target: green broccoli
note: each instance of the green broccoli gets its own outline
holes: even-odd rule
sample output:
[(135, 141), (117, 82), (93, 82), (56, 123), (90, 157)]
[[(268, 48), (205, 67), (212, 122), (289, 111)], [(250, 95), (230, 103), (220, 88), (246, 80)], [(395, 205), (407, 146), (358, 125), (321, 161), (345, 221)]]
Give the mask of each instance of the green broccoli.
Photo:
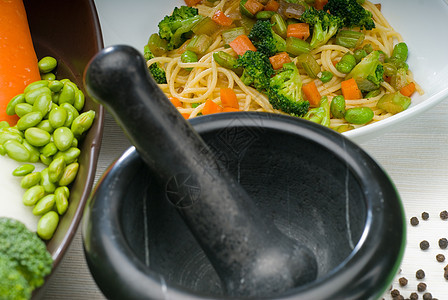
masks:
[(343, 22), (341, 18), (330, 14), (323, 10), (318, 10), (313, 7), (309, 7), (309, 8), (305, 10), (301, 17), (301, 21), (310, 24), (312, 28), (313, 33), (312, 34), (310, 45), (313, 49), (323, 45), (327, 43), (329, 39), (333, 37), (338, 31), (342, 26)]
[(168, 41), (167, 50), (172, 50), (180, 47), (191, 35), (191, 29), (204, 17), (198, 14), (198, 9), (192, 7), (184, 6), (179, 7), (181, 8), (175, 7), (173, 12), (171, 16), (166, 16), (160, 21), (158, 25), (160, 38), (164, 39)]
[(372, 91), (378, 89), (380, 86), (380, 84), (383, 80), (384, 69), (380, 61), (380, 51), (373, 51), (365, 57), (347, 74), (346, 79), (354, 78), (358, 86), (361, 91)]
[(273, 31), (271, 23), (267, 20), (258, 20), (254, 25), (251, 30), (248, 36), (258, 51), (263, 52), (266, 56), (270, 57), (278, 53), (286, 50), (286, 41), (281, 37)]
[(235, 68), (243, 67), (243, 73), (240, 78), (245, 85), (250, 85), (261, 92), (265, 92), (269, 87), (269, 81), (272, 75), (274, 75), (274, 71), (268, 57), (261, 52), (248, 50), (244, 55), (240, 56), (237, 60), (237, 64)]
[(294, 63), (284, 63), (282, 70), (270, 79), (270, 87), (268, 93), (269, 101), (274, 108), (297, 117), (303, 116), (308, 110), (309, 106), (309, 102), (303, 99), (301, 91), (302, 83), (298, 69)]
[(369, 30), (375, 28), (375, 24), (373, 20), (371, 12), (363, 8), (361, 4), (356, 0), (329, 0), (327, 4), (323, 7), (326, 12), (328, 10), (332, 15), (337, 16), (343, 20), (344, 26), (350, 28), (354, 27), (358, 27), (362, 28)]
[(49, 252), (47, 251), (45, 243), (34, 233), (27, 229), (24, 224), (16, 220), (0, 216), (0, 299), (22, 299), (30, 298), (31, 291), (40, 286), (44, 283), (44, 278), (51, 272), (53, 265), (53, 260)]
[[(166, 72), (162, 69), (158, 63), (152, 63), (148, 68), (155, 81), (159, 84), (165, 84), (167, 83), (166, 76)], [(153, 58), (155, 57), (147, 45), (144, 48), (144, 57), (146, 61), (148, 61)]]
[(303, 118), (304, 119), (320, 124), (324, 126), (329, 127), (330, 125), (330, 103), (328, 100), (327, 96), (323, 96), (320, 101), (320, 103), (318, 107), (310, 109)]

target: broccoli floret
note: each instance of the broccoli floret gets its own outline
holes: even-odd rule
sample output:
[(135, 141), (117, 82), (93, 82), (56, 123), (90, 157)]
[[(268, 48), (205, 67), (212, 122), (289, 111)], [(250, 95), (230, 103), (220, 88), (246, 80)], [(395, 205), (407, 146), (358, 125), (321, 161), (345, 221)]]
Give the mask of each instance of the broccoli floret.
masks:
[(236, 68), (241, 67), (243, 68), (243, 73), (240, 78), (245, 85), (250, 85), (261, 92), (265, 92), (269, 86), (269, 81), (271, 77), (274, 73), (274, 71), (268, 57), (264, 54), (258, 51), (254, 51), (248, 50), (245, 54), (241, 56), (237, 59), (237, 63)]
[(361, 60), (347, 75), (346, 79), (354, 78), (358, 86), (361, 91), (370, 91), (378, 89), (380, 86), (380, 84), (383, 80), (384, 69), (380, 61), (380, 51), (373, 51)]
[[(159, 84), (165, 84), (167, 83), (166, 76), (166, 72), (162, 69), (158, 63), (152, 63), (148, 68), (155, 81)], [(153, 58), (155, 57), (147, 45), (144, 48), (144, 57), (146, 61), (148, 61)]]
[[(8, 277), (11, 276), (16, 282), (17, 289), (10, 292), (22, 293), (27, 294), (28, 288), (32, 290), (40, 286), (44, 283), (44, 278), (51, 272), (53, 264), (53, 260), (49, 252), (47, 251), (45, 243), (33, 232), (27, 229), (25, 225), (19, 221), (4, 217), (0, 217), (0, 251), (3, 260), (9, 260), (9, 264), (0, 262), (0, 274), (11, 274), (6, 277), (0, 275), (0, 287), (8, 286)], [(0, 289), (0, 299), (9, 299), (10, 295), (7, 291)], [(28, 285), (23, 285), (23, 281), (17, 273), (21, 274)], [(1, 294), (6, 291), (6, 295)]]
[(180, 47), (191, 35), (191, 31), (195, 24), (203, 18), (202, 16), (198, 14), (198, 9), (192, 7), (184, 6), (179, 7), (181, 8), (175, 7), (173, 13), (169, 16), (165, 16), (163, 20), (160, 21), (158, 25), (159, 29), (159, 37), (168, 41), (167, 50), (172, 50)]
[(24, 277), (19, 270), (17, 262), (11, 260), (4, 254), (0, 252), (0, 299), (5, 300), (23, 300), (30, 299), (31, 297), (32, 290), (28, 282)]
[(334, 36), (343, 25), (342, 19), (336, 16), (330, 14), (323, 10), (318, 10), (313, 7), (309, 7), (301, 16), (301, 21), (307, 23), (311, 25), (313, 31), (311, 40), (310, 45), (313, 49), (323, 45), (327, 43), (330, 38)]
[(359, 4), (357, 0), (329, 0), (327, 4), (323, 7), (326, 12), (327, 10), (333, 15), (340, 17), (343, 21), (344, 26), (349, 28), (354, 27), (358, 27), (370, 30), (376, 27), (372, 17), (372, 13), (364, 8)]
[(318, 107), (310, 109), (307, 113), (303, 118), (304, 119), (317, 123), (324, 126), (329, 127), (330, 125), (330, 103), (328, 100), (327, 96), (323, 96), (321, 99)]
[(303, 116), (308, 110), (309, 106), (309, 102), (303, 99), (301, 91), (302, 83), (298, 69), (294, 63), (284, 63), (282, 70), (273, 77), (271, 78), (269, 92), (268, 90), (269, 101), (274, 108), (297, 117)]
[(254, 25), (251, 30), (248, 36), (249, 38), (257, 49), (259, 51), (263, 53), (269, 57), (274, 55), (279, 52), (286, 51), (286, 41), (274, 32), (272, 28), (272, 24), (267, 20), (258, 20)]

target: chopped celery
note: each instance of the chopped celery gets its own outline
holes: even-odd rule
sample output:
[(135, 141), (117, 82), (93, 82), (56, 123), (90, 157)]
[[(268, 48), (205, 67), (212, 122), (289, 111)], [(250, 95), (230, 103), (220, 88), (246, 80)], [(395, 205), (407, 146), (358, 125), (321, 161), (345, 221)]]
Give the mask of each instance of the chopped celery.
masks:
[(403, 95), (398, 91), (393, 93), (383, 95), (377, 103), (377, 107), (391, 113), (395, 114), (403, 111), (407, 109), (411, 103), (411, 98)]
[(195, 35), (191, 40), (186, 47), (186, 50), (190, 50), (199, 55), (204, 55), (212, 43), (212, 38), (205, 34), (200, 34), (202, 35)]
[(298, 56), (298, 60), (301, 64), (307, 74), (312, 78), (317, 78), (319, 73), (321, 72), (321, 69), (314, 56), (308, 53), (305, 53)]
[(286, 40), (286, 52), (290, 54), (290, 55), (297, 56), (304, 53), (308, 53), (311, 51), (311, 47), (309, 43), (298, 38), (294, 37), (288, 37)]
[(192, 29), (193, 32), (197, 35), (205, 34), (210, 36), (217, 32), (219, 30), (220, 26), (220, 25), (215, 22), (209, 17), (205, 17), (197, 23), (195, 25)]
[(361, 32), (349, 30), (340, 30), (337, 34), (335, 40), (335, 44), (348, 48), (355, 48), (360, 46), (364, 40), (365, 35)]
[(160, 38), (160, 36), (156, 33), (155, 33), (150, 36), (150, 37), (147, 45), (150, 51), (156, 56), (160, 56), (164, 54), (167, 50), (167, 48), (168, 42), (164, 39)]
[(283, 18), (278, 14), (274, 14), (271, 18), (271, 22), (273, 25), (273, 31), (275, 32), (283, 38), (286, 38), (287, 36), (287, 26)]
[(225, 44), (228, 44), (234, 40), (238, 36), (246, 34), (244, 27), (238, 27), (234, 28), (228, 29), (222, 32), (222, 37)]

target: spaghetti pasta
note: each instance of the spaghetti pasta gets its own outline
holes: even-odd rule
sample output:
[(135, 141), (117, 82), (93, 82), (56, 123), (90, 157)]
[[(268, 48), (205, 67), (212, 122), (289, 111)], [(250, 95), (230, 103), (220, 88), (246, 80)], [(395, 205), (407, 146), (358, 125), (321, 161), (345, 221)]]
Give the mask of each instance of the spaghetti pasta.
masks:
[[(219, 93), (221, 88), (230, 88), (234, 90), (239, 104), (240, 111), (260, 111), (284, 114), (285, 113), (272, 107), (268, 96), (250, 86), (245, 85), (238, 74), (219, 65), (213, 58), (213, 53), (223, 51), (237, 58), (236, 53), (226, 45), (219, 31), (213, 35), (213, 42), (203, 56), (196, 62), (183, 63), (180, 56), (186, 49), (186, 43), (178, 49), (167, 52), (162, 56), (153, 58), (147, 61), (148, 66), (157, 63), (166, 71), (167, 83), (158, 85), (168, 97), (174, 97), (180, 100), (183, 106), (177, 107), (181, 113), (189, 115), (189, 118), (193, 118), (201, 114), (205, 102), (208, 98), (216, 103), (221, 104)], [(328, 43), (312, 50), (310, 54), (315, 58), (322, 71), (329, 71), (334, 75), (329, 82), (324, 83), (317, 79), (309, 77), (296, 57), (291, 59), (298, 67), (303, 84), (314, 80), (321, 96), (327, 96), (330, 101), (334, 97), (341, 94), (341, 82), (345, 80), (347, 74), (341, 73), (334, 65), (347, 53), (353, 53), (353, 49), (334, 44), (332, 38)], [(391, 56), (395, 45), (403, 41), (402, 36), (392, 28), (377, 6), (366, 0), (363, 7), (372, 13), (375, 24), (375, 28), (371, 30), (360, 30), (365, 36), (363, 44), (371, 44), (374, 50), (381, 50), (386, 56)], [(398, 92), (388, 81), (382, 81), (380, 87), (379, 92), (368, 98), (352, 100), (346, 100), (346, 108), (361, 107), (370, 107), (374, 113), (373, 122), (377, 122), (393, 115), (376, 107), (376, 103), (384, 94)], [(213, 5), (200, 4), (195, 6), (201, 15), (211, 17), (219, 10), (234, 19), (238, 18), (239, 11), (238, 9), (239, 1), (232, 0), (228, 1), (223, 0), (213, 2)], [(342, 119), (331, 118), (330, 127), (334, 128), (344, 124), (348, 124), (346, 120)], [(407, 82), (414, 82), (412, 71), (408, 70), (406, 76)], [(416, 83), (416, 92), (423, 94), (422, 88)], [(356, 128), (364, 125), (350, 125)]]

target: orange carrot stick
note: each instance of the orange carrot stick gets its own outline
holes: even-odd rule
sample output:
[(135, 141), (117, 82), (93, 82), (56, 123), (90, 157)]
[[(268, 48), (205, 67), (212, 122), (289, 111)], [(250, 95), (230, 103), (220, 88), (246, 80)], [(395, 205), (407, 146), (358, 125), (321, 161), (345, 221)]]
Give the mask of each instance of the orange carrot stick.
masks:
[(207, 99), (204, 106), (202, 110), (202, 114), (205, 115), (211, 114), (218, 113), (222, 111), (222, 107), (213, 101), (209, 99)]
[(356, 82), (354, 78), (352, 78), (341, 82), (341, 90), (344, 97), (347, 100), (361, 99), (362, 98), (362, 94), (359, 88), (358, 87)]
[(283, 64), (291, 62), (291, 60), (289, 54), (285, 52), (282, 52), (270, 57), (269, 58), (270, 62), (274, 70), (277, 70), (282, 68), (283, 66)]
[(236, 94), (235, 93), (233, 89), (229, 88), (222, 88), (221, 87), (220, 92), (221, 103), (224, 108), (229, 107), (237, 109), (239, 109), (239, 105)]
[(410, 82), (410, 83), (406, 85), (400, 89), (400, 93), (405, 96), (409, 97), (415, 92), (416, 88), (415, 84), (414, 82)]
[(191, 7), (198, 4), (198, 3), (202, 1), (203, 0), (185, 0), (186, 5), (190, 7)]
[(238, 112), (239, 110), (239, 109), (231, 107), (224, 107), (222, 111), (223, 112)]
[(22, 0), (10, 0), (8, 1), (0, 1), (0, 97), (0, 121), (6, 120), (12, 127), (18, 121), (18, 116), (8, 116), (6, 113), (6, 106), (13, 97), (23, 92), (24, 88), (30, 83), (41, 79), (37, 64), (38, 61), (34, 49), (27, 19), (26, 12)]
[(233, 21), (231, 18), (226, 15), (225, 14), (223, 11), (219, 10), (217, 10), (214, 14), (212, 18), (213, 21), (218, 24), (222, 26), (228, 26), (232, 25)]
[(329, 0), (315, 0), (314, 7), (319, 10), (322, 10), (326, 3), (327, 5), (328, 1)]
[(190, 115), (189, 113), (181, 113), (181, 114), (185, 119), (189, 119)]
[(305, 23), (294, 23), (287, 26), (287, 37), (295, 37), (300, 39), (305, 40), (310, 36), (310, 33), (309, 24)]
[(260, 11), (264, 9), (264, 5), (259, 2), (258, 0), (247, 0), (247, 1), (244, 5), (244, 6), (251, 14), (255, 15)]
[(174, 106), (177, 107), (182, 107), (182, 103), (181, 102), (178, 98), (174, 97), (169, 97), (169, 99)]
[(244, 55), (245, 52), (249, 50), (254, 51), (256, 51), (256, 49), (252, 42), (250, 40), (247, 35), (241, 35), (237, 37), (233, 40), (233, 41), (229, 43), (230, 47), (239, 55)]
[(269, 0), (267, 4), (265, 5), (264, 10), (267, 11), (276, 11), (274, 12), (278, 11), (280, 5), (278, 1), (274, 0)]
[(302, 86), (302, 89), (304, 94), (306, 98), (309, 101), (310, 105), (311, 106), (316, 107), (319, 105), (321, 98), (321, 96), (314, 81), (312, 81)]

